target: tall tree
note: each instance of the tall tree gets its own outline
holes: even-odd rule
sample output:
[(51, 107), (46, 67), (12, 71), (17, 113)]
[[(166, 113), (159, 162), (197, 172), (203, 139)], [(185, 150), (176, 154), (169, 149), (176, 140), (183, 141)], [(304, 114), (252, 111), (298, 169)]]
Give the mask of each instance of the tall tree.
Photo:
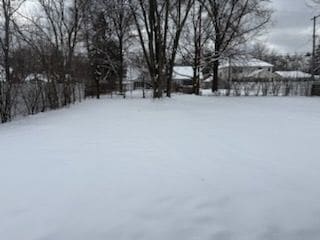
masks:
[(89, 50), (89, 58), (91, 69), (95, 84), (96, 88), (96, 96), (99, 100), (101, 91), (100, 87), (101, 81), (105, 77), (107, 69), (106, 68), (104, 62), (105, 64), (106, 54), (106, 41), (107, 43), (106, 34), (106, 22), (105, 17), (103, 12), (100, 12), (97, 17), (94, 21), (93, 25), (92, 44), (92, 45)]
[(12, 28), (14, 21), (15, 15), (25, 1), (26, 0), (19, 0), (15, 1), (11, 0), (1, 0), (0, 5), (0, 15), (2, 19), (0, 28), (1, 30), (0, 38), (0, 42), (3, 59), (2, 59), (4, 70), (3, 79), (0, 79), (0, 116), (1, 122), (6, 122), (11, 120), (12, 100), (12, 96), (11, 94), (13, 85), (11, 77), (11, 66), (10, 57), (12, 41), (13, 35)]
[(166, 57), (167, 61), (166, 62), (166, 71), (167, 87), (166, 91), (167, 93), (167, 97), (171, 97), (171, 90), (173, 70), (180, 42), (181, 36), (190, 12), (196, 0), (175, 0), (173, 1), (169, 1), (170, 5), (169, 6), (169, 21), (168, 25), (169, 29), (169, 33), (167, 37), (168, 44), (167, 48)]
[(178, 48), (180, 37), (185, 23), (194, 0), (175, 0), (171, 1), (165, 0), (150, 0), (146, 1), (138, 0), (130, 0), (130, 5), (134, 18), (138, 34), (150, 75), (153, 87), (153, 94), (154, 98), (158, 98), (162, 97), (165, 87), (167, 91), (167, 96), (171, 96), (171, 85), (173, 68)]
[(115, 40), (117, 47), (118, 45), (119, 65), (120, 63), (119, 70), (118, 82), (119, 88), (119, 92), (125, 97), (123, 86), (123, 80), (125, 76), (125, 54), (129, 45), (131, 36), (132, 36), (131, 32), (133, 23), (133, 17), (132, 12), (129, 6), (129, 0), (113, 0), (111, 1), (103, 1), (104, 3), (106, 17), (109, 24), (109, 27)]
[(54, 73), (63, 84), (64, 99), (62, 104), (66, 105), (71, 103), (71, 92), (72, 94), (71, 86), (73, 82), (72, 75), (73, 77), (73, 60), (76, 48), (79, 42), (79, 35), (84, 18), (84, 10), (87, 6), (89, 0), (37, 0), (42, 10), (41, 17), (43, 17), (41, 23), (36, 25), (42, 33), (46, 35), (55, 52), (56, 58), (60, 64), (58, 71)]
[(185, 63), (192, 66), (193, 70), (193, 86), (195, 94), (200, 94), (200, 76), (202, 72), (204, 65), (204, 51), (209, 42), (212, 31), (212, 26), (205, 13), (202, 5), (199, 1), (195, 1), (195, 2), (190, 13), (190, 16), (187, 21), (185, 30), (183, 31), (183, 35), (181, 43), (179, 48), (181, 52), (181, 55)]
[(263, 30), (270, 21), (272, 12), (269, 7), (270, 0), (200, 0), (206, 10), (209, 17), (214, 28), (213, 40), (214, 44), (214, 50), (212, 58), (212, 70), (213, 74), (212, 89), (213, 92), (218, 90), (218, 72), (220, 59), (223, 57), (228, 57), (228, 51), (229, 51), (246, 42)]
[(101, 10), (97, 17), (93, 14), (92, 25), (92, 29), (89, 34), (91, 35), (87, 41), (87, 45), (90, 65), (96, 89), (95, 92), (98, 99), (100, 98), (101, 90), (101, 82), (103, 81), (105, 86), (108, 90), (113, 91), (115, 83), (114, 79), (119, 78), (121, 70), (120, 57), (117, 44), (115, 40), (109, 35), (111, 31), (105, 17), (105, 13)]

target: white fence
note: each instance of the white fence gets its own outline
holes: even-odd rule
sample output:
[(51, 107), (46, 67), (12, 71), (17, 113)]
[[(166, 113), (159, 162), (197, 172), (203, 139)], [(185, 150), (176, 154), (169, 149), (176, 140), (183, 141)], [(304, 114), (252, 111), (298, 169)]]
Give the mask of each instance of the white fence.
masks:
[(233, 81), (232, 83), (224, 85), (224, 89), (220, 89), (218, 92), (219, 95), (230, 96), (310, 96), (311, 94), (312, 86), (314, 82), (309, 80), (303, 81), (293, 81), (287, 80), (289, 81)]

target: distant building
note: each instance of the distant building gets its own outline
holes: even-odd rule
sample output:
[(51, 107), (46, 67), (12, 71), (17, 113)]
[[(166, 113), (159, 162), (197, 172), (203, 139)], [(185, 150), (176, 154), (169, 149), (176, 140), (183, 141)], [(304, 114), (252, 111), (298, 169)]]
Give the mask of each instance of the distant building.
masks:
[(276, 71), (275, 74), (278, 78), (282, 80), (286, 80), (299, 81), (310, 80), (312, 76), (311, 74), (300, 71)]
[[(193, 91), (193, 85), (194, 71), (192, 66), (174, 66), (173, 71), (172, 79), (173, 87), (176, 91), (181, 91), (187, 93), (192, 93)], [(201, 81), (203, 77), (201, 72), (200, 74), (200, 81)]]
[(267, 78), (272, 78), (273, 65), (269, 63), (255, 58), (245, 57), (239, 57), (235, 58), (222, 60), (219, 67), (219, 87), (223, 87), (231, 81), (236, 81), (247, 80), (249, 78), (253, 79), (253, 76), (259, 76), (259, 80), (263, 80), (261, 77), (263, 76)]
[(251, 80), (257, 81), (262, 80), (260, 81), (267, 80), (274, 80), (278, 77), (274, 73), (266, 69), (258, 69), (260, 70), (256, 70), (250, 73), (246, 76), (244, 76), (245, 79), (250, 81)]
[(131, 90), (146, 88), (146, 89), (151, 88), (151, 79), (150, 79), (148, 71), (142, 68), (134, 66), (135, 65), (130, 65), (126, 70), (126, 76), (124, 82), (124, 83), (130, 88), (126, 90), (132, 89)]
[(223, 81), (235, 80), (239, 80), (248, 78), (252, 78), (256, 76), (261, 79), (262, 77), (271, 78), (273, 74), (268, 74), (273, 72), (273, 65), (267, 62), (255, 58), (241, 57), (229, 59), (222, 61), (219, 67), (219, 78)]
[(192, 66), (174, 66), (173, 70), (172, 81), (178, 85), (192, 85), (193, 83), (193, 70)]
[(45, 83), (49, 82), (47, 76), (44, 74), (34, 73), (29, 74), (25, 79), (25, 82), (41, 82)]
[[(230, 59), (225, 59), (220, 62), (218, 74), (219, 78), (219, 88), (226, 88), (231, 82), (236, 81), (261, 81), (272, 80), (276, 77), (273, 73), (273, 65), (269, 63), (255, 58), (248, 57), (242, 56), (244, 57), (238, 57)], [(202, 84), (202, 88), (207, 89), (211, 88), (213, 78), (211, 74), (207, 78), (203, 79)]]

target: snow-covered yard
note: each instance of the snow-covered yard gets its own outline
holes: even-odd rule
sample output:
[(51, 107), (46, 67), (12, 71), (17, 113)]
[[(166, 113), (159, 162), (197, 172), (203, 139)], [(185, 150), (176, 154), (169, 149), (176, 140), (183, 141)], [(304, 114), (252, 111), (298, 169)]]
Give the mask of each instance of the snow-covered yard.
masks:
[(115, 99), (91, 100), (67, 109), (49, 112), (0, 126), (0, 240), (249, 240), (320, 240), (320, 98), (266, 98), (244, 97), (240, 98), (176, 96), (172, 100)]

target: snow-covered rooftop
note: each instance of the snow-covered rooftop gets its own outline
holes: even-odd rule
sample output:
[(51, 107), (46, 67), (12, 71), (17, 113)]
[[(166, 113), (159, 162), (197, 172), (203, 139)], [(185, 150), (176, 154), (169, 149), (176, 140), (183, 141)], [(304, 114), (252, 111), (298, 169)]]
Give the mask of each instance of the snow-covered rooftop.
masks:
[(173, 79), (188, 79), (193, 78), (193, 70), (192, 66), (175, 66), (173, 70)]
[(282, 78), (300, 79), (310, 78), (311, 76), (311, 74), (300, 71), (276, 71), (275, 73)]
[(48, 80), (47, 76), (46, 76), (43, 74), (36, 73), (32, 73), (28, 75), (25, 79), (25, 81), (29, 82), (30, 81), (37, 81), (35, 80), (39, 81), (48, 82)]
[[(173, 79), (177, 79), (186, 80), (193, 78), (193, 67), (191, 66), (174, 66), (173, 73)], [(202, 73), (200, 73), (200, 78), (202, 78)]]
[(230, 60), (226, 59), (227, 60), (222, 60), (219, 68), (234, 67), (273, 67), (273, 65), (267, 62), (254, 58), (244, 58), (240, 57), (238, 58), (234, 58)]
[(254, 71), (248, 74), (246, 77), (251, 78), (261, 79), (272, 78), (274, 77), (274, 73), (271, 72), (265, 69), (260, 69), (255, 71)]

